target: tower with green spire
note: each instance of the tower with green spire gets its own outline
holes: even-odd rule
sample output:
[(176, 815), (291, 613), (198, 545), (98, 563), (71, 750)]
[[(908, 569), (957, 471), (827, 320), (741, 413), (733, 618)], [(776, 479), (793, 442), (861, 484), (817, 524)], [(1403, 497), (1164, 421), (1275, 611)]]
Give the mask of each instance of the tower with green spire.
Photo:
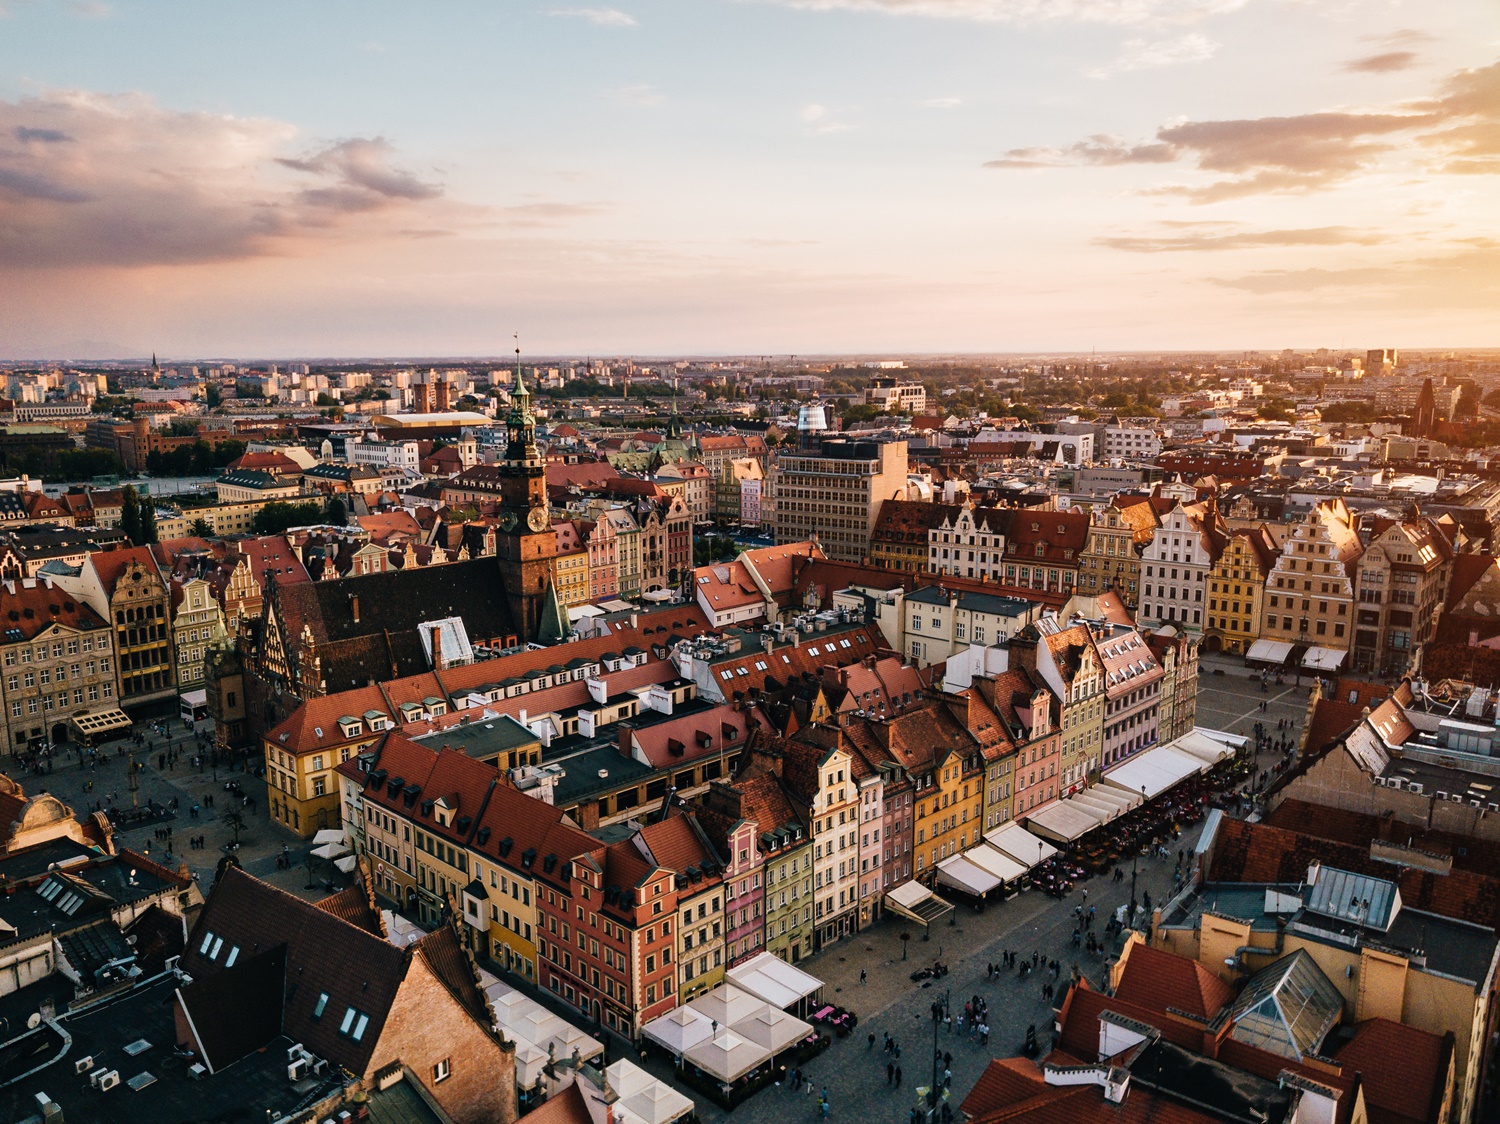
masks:
[(518, 347), (515, 385), (506, 424), (508, 440), (505, 457), (499, 466), (500, 504), (499, 525), (496, 529), (496, 559), (518, 634), (529, 641), (557, 631), (557, 619), (543, 626), (553, 585), (553, 564), (557, 551), (556, 534), (552, 528), (546, 489), (546, 467), (536, 442), (536, 420), (531, 407), (531, 395), (521, 375)]

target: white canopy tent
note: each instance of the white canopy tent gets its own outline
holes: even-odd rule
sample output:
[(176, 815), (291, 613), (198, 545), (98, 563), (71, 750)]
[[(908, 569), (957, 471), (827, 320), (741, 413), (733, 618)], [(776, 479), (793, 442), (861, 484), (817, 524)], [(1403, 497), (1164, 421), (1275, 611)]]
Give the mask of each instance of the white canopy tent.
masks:
[(724, 984), (688, 1002), (687, 1006), (701, 1013), (720, 1026), (734, 1027), (742, 1021), (751, 1018), (767, 1007), (765, 1001), (731, 984)]
[(1303, 657), (1301, 665), (1303, 669), (1318, 672), (1337, 672), (1342, 665), (1348, 653), (1338, 650), (1315, 646), (1309, 648)]
[(1027, 814), (1028, 828), (1062, 842), (1071, 842), (1100, 825), (1100, 820), (1085, 808), (1077, 806), (1071, 799), (1064, 799)]
[(738, 1035), (769, 1051), (773, 1056), (795, 1045), (813, 1033), (812, 1025), (768, 1004), (762, 1004), (761, 1009), (755, 1014), (734, 1024), (731, 1028)]
[(328, 860), (334, 860), (349, 853), (350, 849), (347, 844), (340, 842), (330, 842), (312, 849), (311, 854), (316, 857)]
[(693, 1113), (694, 1102), (664, 1082), (658, 1080), (627, 1059), (622, 1059), (610, 1065), (605, 1071), (609, 1086), (618, 1098), (609, 1109), (616, 1124), (667, 1124)]
[(952, 905), (913, 879), (894, 888), (885, 895), (886, 904), (892, 911), (927, 927), (953, 909)]
[(1076, 807), (1084, 809), (1096, 817), (1101, 824), (1110, 822), (1119, 816), (1127, 809), (1119, 804), (1108, 800), (1099, 795), (1094, 787), (1069, 798)]
[[(1211, 765), (1232, 756), (1237, 748), (1242, 748), (1199, 728), (1194, 728), (1168, 744), (1170, 747), (1207, 761)], [(1231, 739), (1235, 735), (1226, 735)], [(1246, 739), (1235, 739), (1242, 742)]]
[(682, 1057), (688, 1050), (710, 1038), (713, 1034), (712, 1019), (690, 1006), (682, 1006), (645, 1023), (642, 1028), (642, 1033), (675, 1056)]
[[(1204, 727), (1194, 726), (1189, 733), (1203, 736), (1228, 746), (1234, 750), (1242, 750), (1249, 747), (1251, 740), (1249, 736)], [(1183, 739), (1179, 738), (1179, 742)]]
[(532, 999), (487, 973), (481, 977), (484, 992), (497, 1026), (510, 1037), (525, 1041), (556, 1060), (586, 1062), (603, 1054), (603, 1045)]
[(941, 861), (938, 865), (937, 879), (944, 884), (974, 896), (981, 897), (990, 891), (1002, 885), (1002, 880), (969, 860), (963, 854), (955, 854)]
[(770, 1051), (724, 1027), (720, 1027), (717, 1033), (685, 1051), (682, 1057), (700, 1070), (727, 1084), (736, 1080), (770, 1059)]
[(1144, 752), (1113, 769), (1105, 775), (1104, 784), (1148, 798), (1155, 798), (1188, 777), (1207, 770), (1211, 762), (1166, 744)]
[(1252, 644), (1246, 655), (1247, 662), (1265, 663), (1279, 666), (1284, 664), (1291, 653), (1293, 647), (1291, 643), (1265, 639), (1259, 639)]
[(1059, 853), (1052, 844), (1028, 831), (1018, 823), (1012, 822), (987, 833), (985, 841), (1028, 869)]
[(332, 843), (346, 843), (346, 836), (343, 828), (338, 829), (321, 829), (316, 832), (312, 840), (314, 845), (322, 845)]
[(1028, 867), (1005, 854), (1005, 853), (987, 841), (964, 852), (964, 857), (977, 866), (1006, 883), (1012, 882), (1025, 874)]
[(801, 1000), (817, 995), (824, 985), (821, 981), (770, 952), (764, 952), (726, 970), (726, 978), (742, 990), (758, 997), (772, 1006), (785, 1010), (795, 1007)]

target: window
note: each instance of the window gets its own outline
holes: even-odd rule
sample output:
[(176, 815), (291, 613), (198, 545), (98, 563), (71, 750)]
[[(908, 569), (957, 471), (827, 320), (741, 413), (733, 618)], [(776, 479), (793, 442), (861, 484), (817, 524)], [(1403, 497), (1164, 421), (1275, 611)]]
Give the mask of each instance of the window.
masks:
[(317, 1020), (321, 1019), (329, 999), (329, 994), (325, 991), (320, 993), (311, 1015), (312, 1020)]
[(369, 1020), (368, 1015), (350, 1006), (348, 1007), (339, 1027), (339, 1033), (356, 1041), (360, 1041), (367, 1028)]
[(434, 1083), (439, 1083), (447, 1079), (451, 1074), (451, 1059), (445, 1058), (436, 1063), (433, 1068), (433, 1077)]

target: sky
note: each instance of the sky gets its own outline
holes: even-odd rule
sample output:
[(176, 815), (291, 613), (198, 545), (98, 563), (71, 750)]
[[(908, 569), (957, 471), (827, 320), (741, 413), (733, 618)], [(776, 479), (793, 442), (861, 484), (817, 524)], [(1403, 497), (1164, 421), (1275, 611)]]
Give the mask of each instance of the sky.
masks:
[(1471, 348), (1500, 346), (1500, 5), (1488, 0), (626, 0), (256, 3), (0, 0), (0, 358), (289, 358), (507, 355), (519, 338), (529, 355), (869, 355), (1331, 347)]

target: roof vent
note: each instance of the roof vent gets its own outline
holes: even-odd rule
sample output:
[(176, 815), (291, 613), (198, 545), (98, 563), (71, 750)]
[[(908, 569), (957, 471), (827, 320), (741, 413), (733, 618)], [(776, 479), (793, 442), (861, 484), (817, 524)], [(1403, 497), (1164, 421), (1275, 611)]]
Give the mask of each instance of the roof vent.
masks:
[(508, 856), (513, 847), (513, 841), (511, 837), (505, 837), (500, 842), (497, 849), (499, 854), (502, 858)]
[(476, 842), (481, 846), (487, 843), (491, 833), (490, 827), (486, 825), (478, 828), (476, 835)]
[(534, 864), (537, 854), (536, 848), (529, 848), (522, 854), (522, 865), (528, 869)]

